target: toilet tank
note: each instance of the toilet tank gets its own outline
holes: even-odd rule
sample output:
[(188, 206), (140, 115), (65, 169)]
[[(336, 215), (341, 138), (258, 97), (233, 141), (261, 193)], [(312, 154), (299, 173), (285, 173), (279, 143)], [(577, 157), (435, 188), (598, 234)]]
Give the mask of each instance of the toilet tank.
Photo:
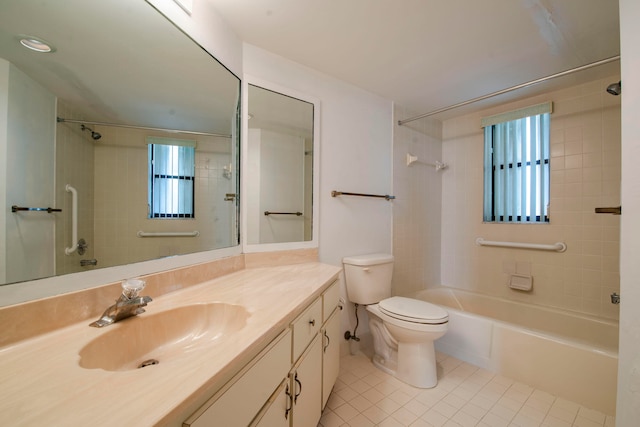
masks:
[(348, 300), (354, 303), (363, 305), (374, 304), (391, 296), (391, 283), (394, 257), (389, 254), (368, 254), (359, 256), (345, 257), (343, 260), (345, 275), (345, 282)]

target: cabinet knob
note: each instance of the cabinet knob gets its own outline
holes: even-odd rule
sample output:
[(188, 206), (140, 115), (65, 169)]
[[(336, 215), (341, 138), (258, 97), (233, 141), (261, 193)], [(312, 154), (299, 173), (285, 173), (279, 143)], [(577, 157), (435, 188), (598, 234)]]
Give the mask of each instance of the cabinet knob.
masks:
[(312, 319), (308, 322), (311, 326), (315, 326), (315, 319)]

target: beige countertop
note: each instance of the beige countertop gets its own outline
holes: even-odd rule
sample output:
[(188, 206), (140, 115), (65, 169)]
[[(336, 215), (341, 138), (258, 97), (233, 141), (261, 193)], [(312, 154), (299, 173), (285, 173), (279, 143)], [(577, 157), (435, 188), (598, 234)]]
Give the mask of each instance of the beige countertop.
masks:
[(223, 302), (242, 306), (250, 313), (244, 327), (205, 346), (145, 368), (121, 371), (82, 368), (79, 364), (81, 349), (97, 337), (138, 319), (134, 318), (101, 329), (89, 327), (86, 320), (0, 349), (0, 425), (9, 426), (25, 425), (86, 426), (112, 425), (123, 426), (178, 425), (278, 334), (337, 277), (341, 268), (316, 262), (283, 266), (247, 269), (155, 298), (140, 317), (192, 304), (212, 302)]

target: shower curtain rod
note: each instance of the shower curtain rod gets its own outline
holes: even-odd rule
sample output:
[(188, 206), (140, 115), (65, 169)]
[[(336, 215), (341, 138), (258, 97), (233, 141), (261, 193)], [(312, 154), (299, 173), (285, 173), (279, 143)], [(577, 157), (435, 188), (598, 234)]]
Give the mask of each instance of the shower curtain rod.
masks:
[(600, 60), (544, 77), (504, 89), (485, 95), (478, 97), (443, 108), (431, 111), (427, 113), (416, 116), (406, 119), (398, 121), (398, 125), (401, 126), (407, 123), (450, 110), (500, 95), (540, 83), (549, 80), (601, 65), (616, 61), (620, 59), (620, 55), (615, 56)]
[(68, 119), (57, 117), (57, 122), (60, 123), (65, 123), (63, 122), (71, 123), (95, 125), (111, 127), (115, 127), (146, 130), (159, 131), (174, 133), (209, 136), (231, 138), (231, 135), (214, 133), (201, 132), (184, 130), (161, 128), (139, 126), (120, 124), (100, 122), (80, 120)]

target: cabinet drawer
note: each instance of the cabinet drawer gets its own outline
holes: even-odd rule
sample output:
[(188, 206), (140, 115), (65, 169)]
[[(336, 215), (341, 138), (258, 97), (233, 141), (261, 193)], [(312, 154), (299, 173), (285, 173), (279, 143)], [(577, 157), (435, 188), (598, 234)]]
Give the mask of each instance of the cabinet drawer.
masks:
[(237, 426), (247, 427), (281, 382), (283, 378), (287, 376), (291, 366), (289, 357), (291, 345), (291, 332), (287, 330), (254, 359), (237, 375), (186, 421), (183, 425), (189, 427), (222, 426), (228, 427)]
[(315, 302), (310, 305), (305, 311), (292, 322), (291, 327), (293, 331), (293, 336), (292, 357), (291, 362), (295, 362), (299, 357), (320, 329), (322, 321), (322, 298), (318, 298)]
[(327, 320), (339, 303), (340, 292), (339, 281), (337, 280), (323, 293), (323, 323), (327, 321)]

